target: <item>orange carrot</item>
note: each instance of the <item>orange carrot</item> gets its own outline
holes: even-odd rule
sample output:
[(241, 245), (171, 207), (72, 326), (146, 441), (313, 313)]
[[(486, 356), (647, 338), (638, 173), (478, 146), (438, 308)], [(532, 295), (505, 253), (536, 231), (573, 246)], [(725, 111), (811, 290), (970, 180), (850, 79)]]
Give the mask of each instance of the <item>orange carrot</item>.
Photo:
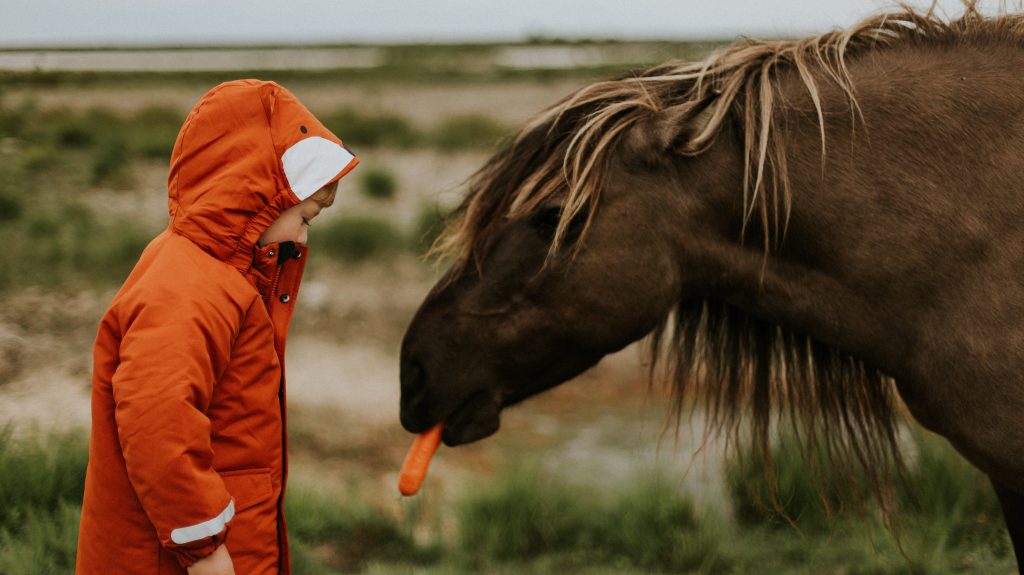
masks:
[(410, 496), (417, 493), (425, 479), (430, 462), (440, 445), (443, 422), (439, 422), (438, 424), (415, 438), (403, 463), (399, 477), (399, 491), (404, 496)]

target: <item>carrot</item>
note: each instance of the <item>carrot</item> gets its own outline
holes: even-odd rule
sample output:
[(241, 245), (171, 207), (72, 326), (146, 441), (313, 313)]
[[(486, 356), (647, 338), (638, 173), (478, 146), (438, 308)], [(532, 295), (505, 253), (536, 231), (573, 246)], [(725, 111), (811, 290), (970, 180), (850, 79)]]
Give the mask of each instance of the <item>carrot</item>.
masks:
[(433, 427), (415, 438), (404, 460), (399, 477), (399, 491), (404, 496), (411, 496), (418, 492), (425, 479), (430, 462), (440, 445), (443, 422), (440, 422)]

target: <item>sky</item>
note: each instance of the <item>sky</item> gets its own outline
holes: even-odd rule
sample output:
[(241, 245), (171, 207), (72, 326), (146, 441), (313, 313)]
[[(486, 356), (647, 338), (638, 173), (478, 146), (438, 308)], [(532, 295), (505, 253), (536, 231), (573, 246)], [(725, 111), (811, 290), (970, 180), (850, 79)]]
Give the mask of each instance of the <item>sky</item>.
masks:
[[(850, 24), (895, 3), (888, 0), (365, 0), (361, 2), (333, 0), (0, 0), (0, 47), (85, 46), (198, 46), (244, 44), (379, 43), (498, 41), (520, 40), (535, 36), (567, 38), (634, 39), (670, 39), (730, 38), (740, 35), (768, 37), (810, 34)], [(960, 0), (939, 0), (939, 6), (950, 14), (959, 14)], [(927, 6), (931, 0), (910, 0), (913, 5)]]

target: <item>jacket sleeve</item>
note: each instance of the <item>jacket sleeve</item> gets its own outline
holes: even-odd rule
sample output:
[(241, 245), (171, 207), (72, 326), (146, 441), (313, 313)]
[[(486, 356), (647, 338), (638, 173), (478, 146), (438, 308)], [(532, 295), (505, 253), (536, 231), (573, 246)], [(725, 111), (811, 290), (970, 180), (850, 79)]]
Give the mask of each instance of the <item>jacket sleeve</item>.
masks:
[(234, 514), (234, 504), (220, 476), (212, 467), (211, 424), (206, 414), (217, 382), (227, 365), (232, 345), (242, 322), (242, 314), (231, 305), (216, 305), (209, 293), (190, 299), (174, 293), (160, 293), (128, 308), (121, 321), (123, 335), (119, 349), (119, 363), (112, 380), (117, 430), (130, 481), (163, 546), (175, 555), (184, 568), (212, 552), (226, 539), (229, 522)]

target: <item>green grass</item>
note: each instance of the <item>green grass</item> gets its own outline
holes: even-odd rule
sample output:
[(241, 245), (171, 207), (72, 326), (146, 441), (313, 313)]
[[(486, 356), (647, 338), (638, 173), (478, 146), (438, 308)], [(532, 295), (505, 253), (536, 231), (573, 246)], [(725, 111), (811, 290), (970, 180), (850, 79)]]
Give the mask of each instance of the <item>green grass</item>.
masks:
[(82, 497), (87, 457), (85, 442), (81, 437), (73, 435), (51, 435), (33, 439), (13, 439), (9, 431), (0, 433), (0, 529), (15, 530), (22, 528), (32, 512), (56, 513), (62, 503), (79, 503)]
[(421, 205), (412, 232), (411, 243), (417, 252), (422, 254), (427, 252), (433, 245), (443, 230), (447, 221), (448, 212), (436, 203), (427, 202)]
[(0, 279), (0, 290), (36, 286), (52, 288), (85, 284), (110, 284), (123, 280), (134, 265), (142, 250), (151, 238), (151, 234), (133, 221), (125, 219), (103, 220), (84, 204), (69, 202), (55, 208), (47, 206), (34, 205), (16, 220), (0, 223), (0, 241), (8, 248), (0, 253), (0, 265), (7, 271)]
[(354, 147), (357, 151), (363, 147), (392, 147), (402, 149), (412, 148), (420, 144), (422, 136), (409, 120), (402, 116), (389, 113), (366, 113), (347, 108), (324, 114), (317, 114), (326, 127), (341, 138), (346, 144)]
[[(795, 441), (788, 437), (771, 447), (772, 467), (768, 466), (764, 458), (757, 454), (741, 460), (734, 459), (727, 465), (726, 474), (729, 493), (737, 520), (746, 525), (767, 525), (787, 529), (793, 527), (822, 531), (829, 528), (837, 511), (852, 499), (864, 499), (866, 493), (855, 488), (860, 477), (845, 478), (829, 475), (826, 470), (816, 470), (806, 461), (803, 448)], [(837, 486), (847, 488), (839, 492)], [(815, 453), (819, 460), (823, 454)]]
[(286, 499), (286, 513), (290, 539), (294, 541), (295, 573), (315, 575), (331, 572), (351, 572), (361, 570), (369, 560), (399, 561), (408, 560), (420, 561), (430, 557), (431, 550), (417, 547), (406, 532), (401, 529), (397, 521), (379, 510), (363, 504), (359, 495), (352, 494), (339, 500), (304, 486), (291, 486)]
[[(826, 509), (826, 502), (833, 511), (852, 497), (867, 497), (866, 491), (856, 486), (856, 478), (824, 474), (819, 483), (795, 444), (785, 440), (773, 447), (777, 482), (773, 485), (765, 469), (757, 463), (727, 466), (728, 489), (739, 528), (746, 543), (733, 558), (740, 572), (755, 568), (762, 572), (809, 573), (838, 572), (865, 575), (897, 573), (917, 574), (986, 573), (1011, 573), (1014, 557), (995, 494), (985, 476), (955, 453), (944, 440), (917, 429), (906, 481), (895, 483), (896, 511), (892, 532), (888, 531), (876, 507), (848, 507), (836, 516)], [(842, 485), (842, 499), (837, 495), (836, 485)]]
[(434, 146), (441, 151), (450, 152), (461, 150), (473, 150), (487, 152), (492, 152), (497, 148), (501, 140), (510, 134), (512, 130), (508, 127), (484, 116), (474, 115), (462, 115), (449, 118), (441, 123), (431, 134), (430, 139)]
[(407, 242), (398, 229), (387, 220), (372, 216), (353, 215), (340, 217), (317, 224), (310, 228), (310, 244), (316, 246), (317, 250), (344, 261), (357, 262), (377, 257), (388, 256), (405, 248)]
[[(113, 285), (125, 279), (144, 247), (159, 230), (147, 228), (124, 216), (113, 217), (101, 212), (102, 204), (85, 202), (92, 187), (129, 193), (136, 187), (134, 165), (140, 158), (169, 155), (180, 119), (171, 109), (145, 108), (130, 119), (119, 118), (97, 108), (80, 113), (48, 111), (43, 122), (26, 126), (10, 124), (8, 137), (14, 143), (0, 149), (0, 240), (7, 249), (0, 253), (0, 263), (7, 272), (0, 275), (0, 291), (36, 287), (51, 289), (77, 289), (85, 285)], [(420, 249), (413, 235), (427, 231), (418, 227), (406, 231), (377, 216), (355, 214), (312, 227), (312, 242), (328, 256), (345, 261), (363, 261)], [(366, 193), (382, 198), (394, 196), (397, 184), (392, 173), (384, 167), (364, 173)], [(150, 129), (163, 133), (162, 137), (141, 138)], [(144, 126), (143, 131), (128, 126)]]
[[(646, 473), (595, 491), (547, 471), (524, 466), (508, 469), (449, 500), (425, 502), (451, 517), (446, 526), (426, 522), (435, 515), (414, 512), (424, 500), (408, 501), (410, 512), (400, 519), (368, 503), (358, 490), (334, 494), (292, 482), (285, 502), (296, 575), (373, 574), (589, 574), (691, 573), (816, 575), (824, 572), (851, 575), (951, 575), (955, 573), (1012, 573), (1014, 565), (1012, 550), (992, 494), (982, 476), (937, 439), (920, 436), (918, 454), (911, 470), (916, 500), (903, 499), (897, 540), (884, 529), (877, 517), (841, 517), (826, 528), (797, 530), (743, 521), (722, 521), (720, 513), (704, 513), (693, 499), (679, 492), (677, 479)], [(81, 435), (38, 435), (28, 439), (0, 435), (0, 572), (24, 575), (72, 573), (87, 454)]]
[(126, 189), (132, 187), (134, 183), (131, 158), (131, 150), (126, 139), (117, 133), (112, 133), (102, 137), (94, 149), (91, 161), (90, 184), (94, 186), (110, 185), (119, 189)]
[(150, 106), (140, 110), (129, 118), (129, 124), (136, 129), (129, 130), (129, 147), (142, 157), (154, 159), (169, 160), (172, 151), (179, 131), (187, 115), (184, 111), (169, 107), (161, 106)]
[(23, 201), (11, 191), (0, 191), (0, 224), (18, 220), (21, 216), (24, 210)]
[(74, 563), (80, 507), (83, 492), (87, 451), (83, 437), (72, 435), (51, 435), (33, 439), (13, 439), (6, 430), (0, 434), (0, 573), (24, 575), (70, 573)]
[(397, 179), (391, 171), (382, 167), (368, 167), (366, 170), (361, 172), (359, 179), (360, 187), (364, 195), (372, 199), (379, 200), (390, 200), (394, 198), (398, 187)]
[(495, 562), (533, 563), (542, 560), (567, 564), (613, 565), (656, 572), (724, 572), (726, 564), (720, 552), (721, 540), (712, 522), (698, 514), (692, 502), (673, 488), (674, 482), (653, 476), (624, 486), (611, 497), (598, 495), (582, 488), (567, 485), (562, 479), (546, 478), (536, 470), (524, 468), (510, 472), (494, 486), (466, 498), (458, 507), (460, 552), (474, 565), (482, 569)]

